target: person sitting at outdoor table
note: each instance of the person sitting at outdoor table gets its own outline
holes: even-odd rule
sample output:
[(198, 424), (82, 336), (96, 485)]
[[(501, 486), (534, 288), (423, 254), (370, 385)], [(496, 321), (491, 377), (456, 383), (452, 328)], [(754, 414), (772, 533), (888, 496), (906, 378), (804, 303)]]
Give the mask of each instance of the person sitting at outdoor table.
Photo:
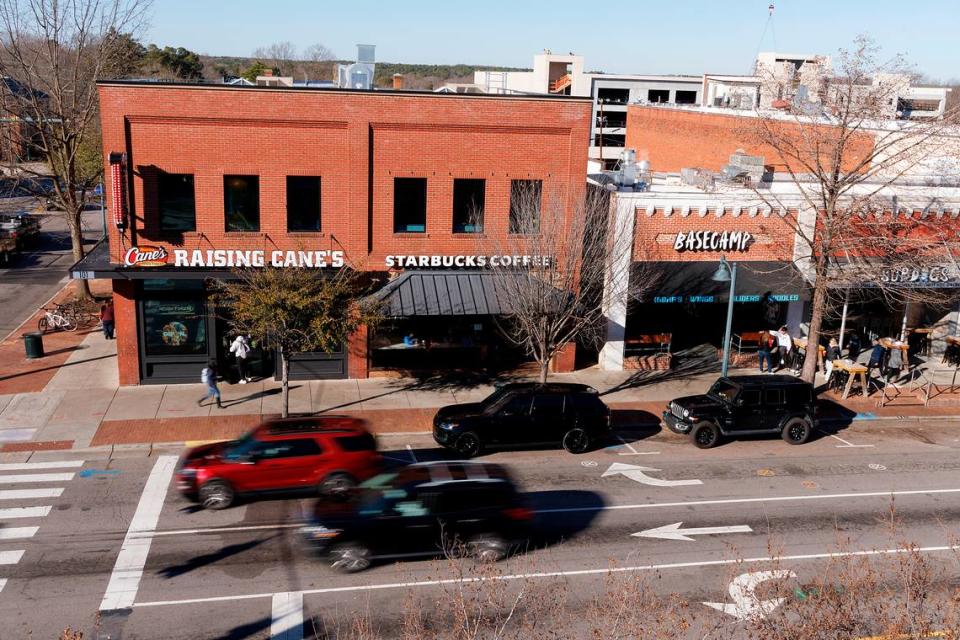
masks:
[(859, 355), (861, 347), (860, 337), (857, 332), (853, 332), (850, 336), (847, 343), (848, 353), (848, 357), (851, 361), (856, 362)]
[(887, 363), (886, 374), (886, 378), (887, 382), (896, 385), (896, 381), (900, 379), (901, 370), (903, 367), (903, 357), (902, 342), (898, 340), (893, 343), (893, 348), (891, 348)]
[(787, 365), (787, 358), (793, 348), (793, 342), (786, 326), (781, 326), (779, 330), (769, 330), (769, 333), (777, 339), (780, 364), (778, 369), (784, 369)]
[(410, 347), (418, 346), (419, 342), (412, 332), (404, 336), (403, 341), (403, 345)]
[(831, 375), (835, 360), (841, 360), (841, 355), (838, 342), (835, 338), (831, 338), (825, 353), (825, 358), (826, 378), (829, 382)]

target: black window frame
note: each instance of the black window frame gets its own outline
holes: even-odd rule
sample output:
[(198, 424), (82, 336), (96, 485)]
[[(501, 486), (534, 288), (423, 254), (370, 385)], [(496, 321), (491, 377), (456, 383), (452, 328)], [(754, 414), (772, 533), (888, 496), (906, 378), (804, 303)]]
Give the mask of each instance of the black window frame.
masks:
[[(738, 404), (745, 407), (757, 407), (762, 405), (763, 397), (759, 388), (743, 388), (740, 392), (737, 399)], [(749, 396), (753, 396), (755, 400), (754, 402), (748, 402)]]
[(540, 179), (512, 179), (510, 185), (510, 201), (508, 231), (512, 234), (519, 234), (525, 232), (520, 229), (517, 221), (515, 197), (528, 190), (532, 193), (535, 193), (537, 198), (537, 211), (536, 228), (531, 224), (531, 229), (526, 230), (526, 233), (539, 233), (542, 216), (543, 194), (543, 181)]
[[(394, 177), (393, 194), (393, 227), (394, 233), (427, 233), (428, 186), (427, 177), (408, 176), (406, 177)], [(409, 213), (409, 208), (413, 205), (417, 205), (416, 208), (422, 210), (415, 220)], [(413, 195), (412, 188), (415, 183), (423, 188), (417, 190), (423, 194), (415, 194), (421, 197), (413, 198), (408, 196)], [(404, 192), (408, 197), (398, 199), (398, 187), (405, 186)], [(406, 192), (406, 188), (411, 188), (410, 192)], [(404, 221), (401, 226), (400, 220)]]
[[(223, 179), (224, 211), (224, 226), (225, 232), (230, 233), (259, 232), (261, 226), (260, 221), (260, 176), (249, 174), (224, 174)], [(235, 212), (230, 210), (231, 202), (228, 197), (229, 181), (243, 178), (248, 181), (248, 185), (252, 185), (252, 193), (245, 201), (256, 205), (254, 215), (247, 216), (241, 213), (244, 218), (254, 218), (255, 225), (248, 227), (236, 226)]]
[[(482, 178), (454, 178), (453, 183), (452, 206), (452, 233), (457, 234), (483, 234), (484, 228), (486, 185), (486, 180)], [(473, 183), (473, 189), (466, 190), (462, 189), (458, 190), (458, 183), (466, 187), (466, 183)], [(473, 215), (476, 211), (480, 212), (478, 218)], [(479, 206), (477, 206), (477, 194), (479, 194)]]
[[(196, 231), (196, 195), (195, 174), (189, 173), (172, 173), (160, 171), (156, 177), (158, 224), (161, 231), (167, 233), (180, 233)], [(167, 188), (169, 182), (189, 177), (190, 205), (189, 217), (193, 223), (188, 226), (173, 226), (165, 224), (166, 217), (165, 212), (169, 210), (176, 211), (176, 207), (169, 206), (176, 198), (165, 197), (165, 193), (169, 194), (171, 190)]]
[[(322, 232), (322, 177), (313, 175), (286, 175), (286, 223), (288, 232), (301, 233), (317, 233)], [(309, 183), (311, 188), (303, 190), (312, 192), (296, 198), (292, 197), (294, 192), (293, 186), (299, 182), (301, 187)], [(301, 224), (297, 225), (292, 224), (296, 218), (300, 218)], [(305, 212), (307, 206), (311, 207), (315, 204), (315, 213), (312, 209)], [(315, 203), (311, 202), (314, 196), (313, 187), (315, 182)], [(301, 223), (309, 218), (307, 224)]]

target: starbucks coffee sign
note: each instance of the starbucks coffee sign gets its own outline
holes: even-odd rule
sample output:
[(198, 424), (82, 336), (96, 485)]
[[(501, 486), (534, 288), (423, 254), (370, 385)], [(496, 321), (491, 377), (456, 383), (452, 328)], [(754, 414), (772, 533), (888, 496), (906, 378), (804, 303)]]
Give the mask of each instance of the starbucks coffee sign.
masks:
[(700, 231), (678, 232), (674, 242), (674, 250), (678, 252), (745, 252), (753, 242), (754, 236), (748, 232), (742, 231)]

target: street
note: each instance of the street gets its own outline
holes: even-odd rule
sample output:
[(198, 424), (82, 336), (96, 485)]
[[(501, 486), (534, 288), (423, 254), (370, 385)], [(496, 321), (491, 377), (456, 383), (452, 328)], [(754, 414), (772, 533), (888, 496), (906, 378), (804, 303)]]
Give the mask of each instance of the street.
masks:
[[(620, 443), (576, 457), (563, 451), (509, 451), (481, 457), (508, 466), (536, 512), (538, 536), (533, 548), (491, 568), (433, 558), (386, 562), (354, 576), (334, 573), (302, 548), (295, 531), (311, 501), (304, 499), (254, 500), (220, 512), (199, 510), (179, 496), (170, 482), (178, 451), (115, 448), (112, 455), (71, 451), (4, 454), (0, 470), (0, 614), (5, 622), (0, 638), (54, 637), (67, 626), (84, 630), (86, 638), (166, 638), (173, 619), (180, 638), (309, 638), (314, 630), (354, 630), (359, 621), (384, 637), (395, 637), (414, 606), (437, 611), (467, 578), (478, 577), (513, 588), (549, 589), (566, 594), (566, 611), (587, 611), (593, 599), (608, 597), (611, 580), (640, 578), (658, 595), (676, 594), (691, 604), (700, 624), (721, 630), (715, 637), (738, 637), (742, 618), (758, 607), (776, 608), (777, 601), (750, 597), (780, 580), (800, 585), (815, 578), (832, 553), (887, 554), (908, 543), (940, 561), (955, 556), (960, 437), (953, 422), (863, 421), (834, 435), (824, 434), (804, 446), (791, 446), (778, 438), (733, 441), (713, 450), (696, 450), (685, 438), (663, 431), (649, 437), (624, 434)], [(426, 435), (381, 436), (381, 446), (397, 464), (443, 457)]]

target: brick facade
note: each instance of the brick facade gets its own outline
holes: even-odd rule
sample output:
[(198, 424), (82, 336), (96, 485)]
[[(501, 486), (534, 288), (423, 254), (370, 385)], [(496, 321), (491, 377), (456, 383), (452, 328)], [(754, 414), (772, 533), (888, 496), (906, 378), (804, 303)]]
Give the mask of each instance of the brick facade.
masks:
[[(387, 91), (355, 91), (106, 82), (99, 85), (104, 154), (127, 153), (132, 191), (128, 196), (128, 227), (122, 234), (112, 225), (109, 232), (111, 262), (121, 263), (124, 252), (132, 246), (162, 246), (172, 255), (174, 249), (291, 250), (343, 250), (349, 263), (365, 271), (386, 271), (385, 256), (398, 254), (477, 255), (482, 239), (494, 240), (507, 234), (511, 179), (542, 179), (544, 198), (562, 197), (571, 213), (585, 186), (591, 100), (538, 97), (471, 96)], [(193, 174), (197, 230), (176, 234), (160, 231), (156, 181), (161, 172)], [(257, 232), (225, 232), (223, 176), (227, 175), (259, 175), (260, 221)], [(321, 180), (321, 232), (291, 232), (286, 229), (286, 175), (320, 176)], [(139, 382), (134, 286), (128, 280), (115, 282), (119, 368), (122, 385)], [(425, 233), (393, 233), (393, 180), (397, 177), (427, 178), (427, 217)], [(484, 235), (453, 233), (452, 196), (454, 178), (485, 179)], [(365, 377), (368, 373), (365, 330), (351, 338), (347, 358), (350, 377)], [(561, 370), (572, 368), (573, 356), (565, 354)], [(113, 203), (108, 180), (106, 202)]]

